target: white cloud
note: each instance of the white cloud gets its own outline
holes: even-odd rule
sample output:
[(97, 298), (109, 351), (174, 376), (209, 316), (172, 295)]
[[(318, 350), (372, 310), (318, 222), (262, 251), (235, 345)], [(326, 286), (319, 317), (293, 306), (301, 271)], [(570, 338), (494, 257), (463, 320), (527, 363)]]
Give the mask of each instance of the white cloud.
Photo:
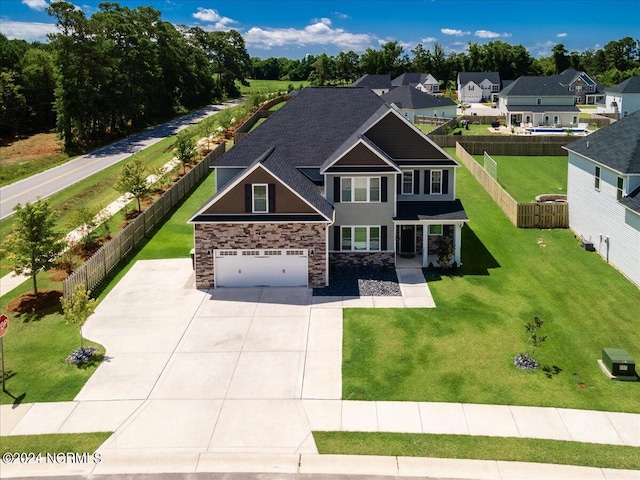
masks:
[(192, 14), (193, 17), (206, 23), (213, 24), (206, 27), (205, 30), (209, 30), (213, 29), (218, 30), (227, 30), (231, 28), (231, 24), (238, 22), (228, 17), (221, 16), (216, 10), (212, 9), (207, 9), (202, 7), (198, 7), (197, 12)]
[(513, 36), (509, 33), (500, 33), (487, 30), (478, 30), (473, 34), (477, 37), (485, 39), (490, 39), (504, 37), (502, 38), (507, 38)]
[(343, 20), (352, 18), (348, 15), (340, 12), (335, 11), (337, 12), (332, 12), (332, 14), (336, 16), (338, 18)]
[(444, 28), (440, 30), (442, 34), (449, 35), (460, 36), (467, 35), (471, 33), (470, 31), (464, 31), (457, 29)]
[(0, 23), (0, 30), (8, 39), (20, 39), (28, 41), (38, 41), (43, 42), (47, 41), (47, 34), (60, 32), (55, 24), (32, 22), (26, 22), (12, 21), (3, 19)]
[(369, 34), (356, 34), (348, 32), (340, 28), (331, 28), (331, 23), (329, 19), (323, 18), (301, 29), (289, 28), (268, 28), (252, 27), (244, 35), (247, 45), (268, 50), (274, 47), (279, 47), (287, 45), (303, 46), (314, 45), (332, 45), (342, 49), (362, 51), (369, 47), (377, 39)]
[(36, 10), (44, 10), (48, 7), (48, 3), (44, 0), (22, 0), (22, 3), (26, 5), (31, 9)]
[(557, 37), (561, 38), (564, 38), (568, 36), (568, 34), (563, 32), (564, 33), (559, 33), (558, 32)]
[(432, 43), (436, 41), (437, 39), (434, 37), (426, 37), (420, 40), (421, 43)]

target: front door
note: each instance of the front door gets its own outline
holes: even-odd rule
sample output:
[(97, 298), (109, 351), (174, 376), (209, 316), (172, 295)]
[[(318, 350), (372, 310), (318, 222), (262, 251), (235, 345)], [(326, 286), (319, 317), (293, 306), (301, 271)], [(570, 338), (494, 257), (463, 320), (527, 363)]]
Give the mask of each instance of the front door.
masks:
[(415, 225), (401, 225), (400, 246), (400, 254), (415, 254)]

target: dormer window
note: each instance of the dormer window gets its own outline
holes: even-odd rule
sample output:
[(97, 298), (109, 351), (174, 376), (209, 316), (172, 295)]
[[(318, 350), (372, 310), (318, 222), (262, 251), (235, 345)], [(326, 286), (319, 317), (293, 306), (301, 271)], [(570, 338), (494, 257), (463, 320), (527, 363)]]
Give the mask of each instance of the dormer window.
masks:
[(268, 206), (268, 184), (252, 184), (252, 213), (266, 213), (269, 211)]

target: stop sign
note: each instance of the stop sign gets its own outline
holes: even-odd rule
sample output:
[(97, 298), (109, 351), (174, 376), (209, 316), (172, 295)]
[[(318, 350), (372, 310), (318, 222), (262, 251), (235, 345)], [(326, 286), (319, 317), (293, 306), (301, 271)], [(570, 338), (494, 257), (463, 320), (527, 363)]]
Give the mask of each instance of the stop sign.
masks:
[(1, 316), (0, 314), (0, 338), (4, 336), (7, 330), (8, 326), (8, 318), (6, 315), (2, 314)]

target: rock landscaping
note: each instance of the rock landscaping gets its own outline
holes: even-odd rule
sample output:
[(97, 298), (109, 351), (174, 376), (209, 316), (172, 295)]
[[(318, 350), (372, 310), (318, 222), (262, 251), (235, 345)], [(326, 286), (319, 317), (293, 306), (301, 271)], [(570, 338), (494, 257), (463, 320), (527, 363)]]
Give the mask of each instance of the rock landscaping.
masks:
[(330, 272), (330, 286), (319, 288), (313, 288), (313, 296), (401, 296), (401, 293), (396, 273), (394, 268), (387, 268), (376, 266), (374, 267), (342, 267)]

